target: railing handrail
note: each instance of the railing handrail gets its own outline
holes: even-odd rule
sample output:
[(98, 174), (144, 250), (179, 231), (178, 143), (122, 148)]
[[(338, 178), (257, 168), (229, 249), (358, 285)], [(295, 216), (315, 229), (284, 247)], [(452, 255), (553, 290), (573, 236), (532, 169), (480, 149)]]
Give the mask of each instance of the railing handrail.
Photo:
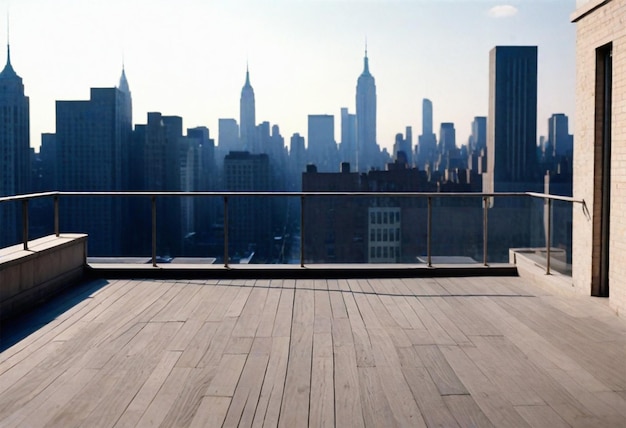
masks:
[(0, 203), (4, 202), (17, 201), (36, 199), (40, 198), (51, 197), (59, 195), (62, 192), (56, 191), (51, 191), (49, 192), (33, 193), (8, 196), (0, 197)]
[(46, 192), (16, 195), (0, 197), (0, 203), (5, 202), (26, 200), (57, 196), (100, 197), (110, 196), (133, 197), (205, 197), (209, 196), (220, 197), (228, 196), (243, 197), (252, 197), (273, 196), (296, 197), (318, 196), (331, 197), (347, 196), (354, 197), (403, 197), (432, 198), (485, 197), (520, 197), (529, 196), (535, 198), (556, 200), (584, 204), (585, 201), (566, 196), (532, 192), (415, 192), (364, 191), (352, 192), (343, 191), (339, 192), (335, 191), (324, 192), (317, 191), (311, 192), (273, 191), (152, 191), (52, 191)]
[[(53, 191), (0, 197), (0, 203), (14, 201), (22, 201), (23, 248), (28, 251), (28, 240), (29, 200), (50, 197), (54, 197), (54, 221), (55, 235), (59, 237), (59, 197), (150, 197), (152, 202), (152, 263), (156, 268), (156, 197), (224, 197), (224, 249), (225, 267), (228, 267), (228, 197), (300, 197), (302, 208), (307, 197), (357, 197), (380, 198), (384, 197), (401, 198), (426, 198), (428, 202), (428, 216), (427, 249), (428, 267), (432, 267), (430, 242), (432, 231), (432, 198), (481, 198), (483, 202), (484, 217), (483, 222), (483, 264), (487, 267), (487, 233), (489, 204), (487, 199), (505, 197), (527, 197), (544, 199), (548, 206), (547, 266), (546, 273), (550, 275), (550, 261), (551, 245), (550, 238), (552, 207), (552, 201), (561, 201), (581, 204), (584, 212), (589, 216), (585, 201), (576, 199), (572, 197), (533, 192), (389, 192), (370, 191), (350, 192), (338, 192), (334, 191), (322, 192), (262, 191), (258, 192), (246, 191), (141, 191)], [(301, 238), (304, 238), (304, 209), (302, 209), (301, 217)], [(304, 259), (303, 248), (301, 245), (300, 264), (304, 267)]]

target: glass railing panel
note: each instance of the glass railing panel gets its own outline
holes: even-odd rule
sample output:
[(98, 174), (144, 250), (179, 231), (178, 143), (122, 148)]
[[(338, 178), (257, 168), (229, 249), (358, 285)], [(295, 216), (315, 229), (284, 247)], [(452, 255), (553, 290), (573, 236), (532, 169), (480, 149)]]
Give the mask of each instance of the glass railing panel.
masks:
[[(573, 203), (568, 201), (552, 200), (551, 204), (550, 239), (550, 273), (557, 272), (566, 275), (571, 276), (572, 268), (571, 264), (572, 260), (572, 217)], [(546, 247), (541, 253), (541, 266), (547, 269), (547, 261), (548, 253)], [(548, 232), (548, 204), (545, 202), (544, 209), (546, 231), (546, 235)]]
[(483, 217), (482, 200), (481, 196), (471, 197), (442, 197), (433, 200), (432, 217), (432, 232), (431, 251), (433, 264), (470, 264), (483, 262)]
[(0, 203), (0, 248), (16, 245), (22, 242), (22, 203), (19, 201), (9, 201)]
[(490, 199), (488, 213), (488, 263), (504, 263), (509, 262), (509, 249), (531, 249), (545, 247), (545, 243), (543, 219), (543, 201), (525, 196), (500, 196)]

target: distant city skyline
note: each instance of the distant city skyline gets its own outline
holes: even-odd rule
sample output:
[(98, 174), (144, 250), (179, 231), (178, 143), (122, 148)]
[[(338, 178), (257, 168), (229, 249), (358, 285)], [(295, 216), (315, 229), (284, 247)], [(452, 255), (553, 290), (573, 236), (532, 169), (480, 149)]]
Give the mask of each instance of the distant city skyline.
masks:
[[(184, 127), (209, 126), (212, 138), (218, 138), (218, 118), (239, 118), (239, 101), (248, 63), (256, 100), (256, 122), (276, 123), (287, 140), (295, 132), (306, 135), (308, 115), (332, 114), (338, 124), (342, 106), (354, 113), (356, 81), (361, 72), (366, 37), (370, 69), (377, 85), (377, 143), (391, 152), (396, 135), (408, 126), (420, 131), (423, 97), (433, 102), (433, 126), (436, 131), (442, 122), (454, 122), (458, 146), (467, 142), (475, 116), (487, 116), (490, 49), (498, 45), (538, 45), (538, 135), (547, 135), (547, 121), (554, 112), (567, 114), (574, 129), (575, 27), (568, 21), (576, 1), (515, 1), (504, 3), (487, 1), (368, 1), (316, 0), (264, 2), (184, 0), (174, 3), (163, 0), (123, 2), (118, 0), (84, 2), (29, 0), (17, 2), (0, 1), (0, 8), (9, 11), (11, 58), (14, 69), (23, 79), (26, 94), (30, 99), (31, 146), (39, 147), (42, 133), (55, 132), (55, 101), (88, 99), (91, 87), (115, 87), (123, 65), (133, 94), (133, 123), (144, 123), (147, 111), (182, 116)], [(341, 139), (339, 125), (334, 128), (337, 144)]]

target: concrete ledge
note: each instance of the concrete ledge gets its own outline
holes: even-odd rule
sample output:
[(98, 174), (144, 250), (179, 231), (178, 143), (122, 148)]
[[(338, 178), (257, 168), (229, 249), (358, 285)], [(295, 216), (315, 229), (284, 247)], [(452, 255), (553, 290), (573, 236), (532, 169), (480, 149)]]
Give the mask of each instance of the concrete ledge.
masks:
[(58, 237), (54, 235), (44, 237), (29, 242), (29, 250), (24, 250), (22, 244), (0, 249), (0, 319), (8, 318), (37, 305), (76, 282), (83, 278), (86, 260), (87, 235), (81, 234), (65, 234)]
[[(552, 294), (561, 295), (567, 295), (578, 294), (575, 289), (573, 282), (572, 276), (560, 273), (552, 268), (550, 275), (546, 274), (545, 261), (539, 263), (537, 258), (538, 254), (542, 254), (545, 259), (545, 249), (523, 248), (514, 248), (509, 250), (509, 261), (516, 266), (520, 277), (528, 279), (534, 284)], [(554, 249), (555, 254), (563, 250)]]
[(126, 264), (90, 263), (87, 270), (87, 274), (95, 278), (119, 279), (124, 278), (157, 279), (327, 279), (438, 277), (501, 276), (518, 276), (516, 266), (504, 263), (487, 266), (480, 264), (459, 264), (437, 265), (429, 268), (424, 264), (318, 264), (301, 266), (297, 265), (283, 265), (233, 264), (227, 268), (222, 265), (190, 264), (159, 264), (156, 268), (149, 264)]

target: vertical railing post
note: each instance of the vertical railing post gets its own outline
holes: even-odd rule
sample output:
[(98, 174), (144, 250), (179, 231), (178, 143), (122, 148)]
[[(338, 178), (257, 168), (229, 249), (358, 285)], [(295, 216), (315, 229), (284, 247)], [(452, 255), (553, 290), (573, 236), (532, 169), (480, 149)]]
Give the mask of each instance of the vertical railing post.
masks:
[(428, 196), (428, 204), (427, 227), (427, 263), (428, 267), (432, 267), (431, 241), (432, 235), (432, 197)]
[(551, 222), (552, 212), (552, 199), (547, 198), (548, 210), (547, 226), (546, 247), (546, 253), (547, 257), (546, 266), (546, 275), (551, 275), (551, 240), (552, 226)]
[(300, 220), (300, 263), (301, 267), (304, 267), (304, 238), (305, 234), (304, 219), (305, 201), (305, 197), (303, 194), (301, 197), (301, 204), (300, 209), (301, 213)]
[(488, 267), (488, 211), (489, 197), (485, 196), (483, 198), (483, 265)]
[(23, 248), (25, 251), (28, 250), (28, 227), (29, 229), (28, 220), (28, 204), (29, 202), (27, 198), (22, 201), (22, 232)]
[(229, 251), (228, 247), (229, 237), (229, 227), (228, 204), (228, 196), (224, 196), (224, 267), (227, 268), (229, 267)]
[(59, 216), (59, 195), (55, 195), (54, 198), (54, 232), (56, 237), (60, 237)]
[(152, 239), (151, 248), (152, 246), (152, 263), (153, 267), (157, 267), (157, 263), (156, 259), (157, 253), (157, 227), (156, 220), (157, 222), (156, 213), (156, 196), (153, 195), (151, 198), (151, 205)]

